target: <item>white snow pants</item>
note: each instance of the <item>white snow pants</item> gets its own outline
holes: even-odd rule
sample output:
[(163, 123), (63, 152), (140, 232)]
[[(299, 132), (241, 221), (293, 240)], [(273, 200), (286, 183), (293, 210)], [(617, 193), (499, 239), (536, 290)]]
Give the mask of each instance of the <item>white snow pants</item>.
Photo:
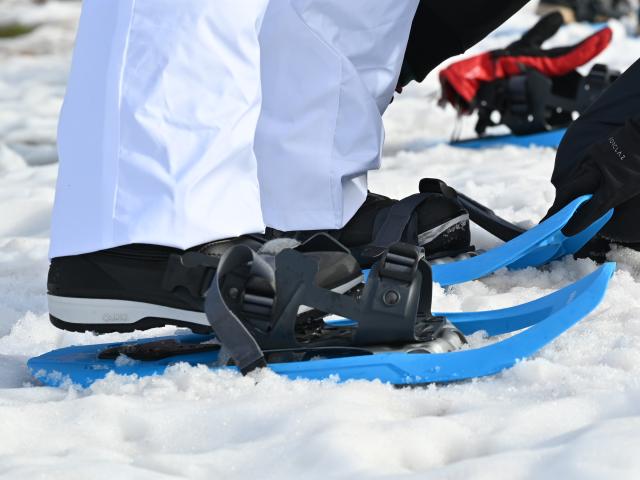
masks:
[(342, 228), (366, 198), (366, 173), (379, 166), (383, 133), (381, 116), (393, 95), (418, 0), (85, 0), (58, 135), (60, 165), (52, 223), (50, 257), (74, 255), (132, 243), (146, 243), (184, 248), (218, 239), (264, 230), (265, 225), (284, 230), (329, 229)]

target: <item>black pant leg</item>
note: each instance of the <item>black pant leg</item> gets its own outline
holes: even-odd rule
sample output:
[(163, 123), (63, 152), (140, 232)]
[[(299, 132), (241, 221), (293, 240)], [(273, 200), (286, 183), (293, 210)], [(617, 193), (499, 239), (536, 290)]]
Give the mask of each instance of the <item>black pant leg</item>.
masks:
[(413, 80), (422, 82), (427, 74), (445, 60), (453, 56), (463, 53), (484, 38), (531, 0), (421, 0), (413, 21), (405, 55), (401, 78), (399, 84), (403, 86)]

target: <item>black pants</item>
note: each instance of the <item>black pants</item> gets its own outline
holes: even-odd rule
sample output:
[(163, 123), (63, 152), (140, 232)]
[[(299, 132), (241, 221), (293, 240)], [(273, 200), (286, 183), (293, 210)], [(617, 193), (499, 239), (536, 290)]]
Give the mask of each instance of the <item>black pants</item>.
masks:
[(414, 18), (406, 51), (399, 85), (404, 86), (412, 80), (423, 81), (427, 74), (446, 59), (464, 52), (484, 38), (531, 0), (421, 0)]
[[(630, 67), (587, 109), (585, 113), (570, 126), (557, 152), (554, 169), (551, 181), (557, 188), (569, 179), (573, 170), (584, 158), (587, 151), (593, 144), (606, 141), (613, 131), (623, 126), (626, 120), (633, 117), (640, 117), (640, 59)], [(605, 229), (607, 238), (622, 243), (640, 243), (640, 196), (639, 196), (616, 208), (614, 218)], [(640, 152), (640, 144), (636, 147)]]

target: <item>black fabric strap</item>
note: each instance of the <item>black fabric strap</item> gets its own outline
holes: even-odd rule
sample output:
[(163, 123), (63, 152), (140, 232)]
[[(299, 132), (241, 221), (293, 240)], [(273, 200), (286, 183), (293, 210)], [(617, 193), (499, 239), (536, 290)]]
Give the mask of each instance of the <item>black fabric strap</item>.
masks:
[(404, 86), (413, 80), (422, 82), (429, 72), (445, 60), (455, 55), (461, 54), (484, 38), (526, 4), (530, 0), (449, 0), (445, 2), (439, 1), (421, 0), (413, 21), (402, 67), (399, 85)]
[(457, 191), (439, 179), (429, 178), (423, 178), (420, 182), (420, 192), (425, 193), (441, 193), (448, 198), (457, 199), (464, 208), (468, 211), (470, 219), (479, 226), (493, 235), (504, 241), (509, 241), (525, 232), (526, 230), (496, 215), (492, 210), (469, 197)]
[(371, 245), (376, 247), (387, 248), (392, 245), (401, 241), (407, 227), (410, 227), (412, 220), (416, 223), (411, 230), (415, 230), (415, 238), (408, 238), (405, 240), (417, 242), (417, 220), (414, 215), (416, 208), (426, 200), (427, 196), (421, 192), (410, 196), (398, 201), (386, 210), (386, 217), (381, 225), (377, 230)]
[(226, 348), (227, 352), (233, 352), (232, 359), (243, 375), (256, 368), (266, 367), (267, 363), (262, 350), (255, 339), (243, 324), (234, 311), (229, 306), (222, 295), (221, 286), (225, 275), (246, 264), (251, 264), (249, 276), (257, 275), (268, 281), (275, 292), (275, 273), (272, 267), (255, 252), (246, 246), (236, 246), (227, 251), (220, 260), (215, 278), (208, 292), (205, 302), (205, 308), (210, 322), (221, 344)]

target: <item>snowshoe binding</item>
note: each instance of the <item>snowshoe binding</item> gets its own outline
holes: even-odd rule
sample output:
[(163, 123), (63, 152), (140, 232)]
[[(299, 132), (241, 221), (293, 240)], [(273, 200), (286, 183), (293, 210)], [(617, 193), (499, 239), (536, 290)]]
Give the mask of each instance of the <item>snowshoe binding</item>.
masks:
[(553, 77), (545, 75), (534, 69), (525, 69), (522, 74), (483, 84), (480, 88), (472, 107), (478, 112), (478, 119), (475, 129), (478, 136), (483, 136), (488, 128), (504, 124), (517, 136), (538, 134), (544, 132), (564, 129), (590, 106), (601, 93), (619, 77), (620, 73), (603, 64), (595, 64), (585, 77), (576, 70), (562, 76)]

